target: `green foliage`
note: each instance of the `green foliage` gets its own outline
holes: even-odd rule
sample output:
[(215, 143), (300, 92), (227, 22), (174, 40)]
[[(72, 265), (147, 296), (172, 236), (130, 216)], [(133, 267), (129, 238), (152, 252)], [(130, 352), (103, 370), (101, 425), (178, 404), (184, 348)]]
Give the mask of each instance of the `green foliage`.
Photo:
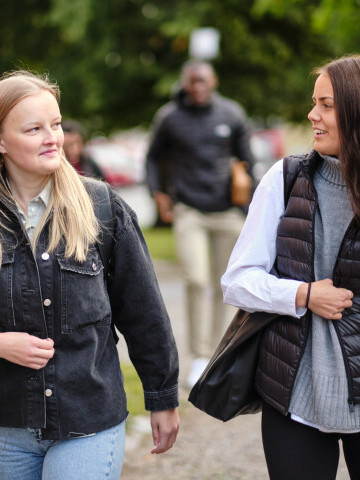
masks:
[(0, 31), (0, 71), (22, 67), (50, 73), (51, 78), (57, 80), (62, 90), (62, 110), (65, 117), (73, 117), (82, 121), (90, 132), (108, 134), (117, 129), (149, 124), (157, 108), (168, 99), (182, 63), (188, 58), (189, 36), (193, 28), (211, 26), (219, 30), (221, 37), (221, 52), (215, 63), (220, 79), (220, 92), (242, 102), (250, 116), (264, 123), (276, 117), (299, 122), (305, 118), (312, 86), (308, 79), (309, 72), (316, 66), (331, 57), (354, 51), (358, 48), (360, 11), (358, 4), (352, 0), (244, 0), (172, 0), (107, 0), (103, 2), (96, 0), (18, 0), (14, 2), (0, 0), (2, 27)]
[(308, 7), (310, 15), (309, 18), (311, 28), (313, 32), (324, 36), (329, 45), (330, 52), (334, 55), (342, 55), (346, 53), (352, 53), (359, 49), (359, 43), (360, 35), (358, 27), (360, 16), (359, 2), (352, 0), (321, 0), (317, 2), (310, 0), (255, 0), (252, 12), (259, 18), (267, 14), (274, 16), (283, 20), (289, 16), (295, 15), (299, 18), (303, 16), (303, 9)]

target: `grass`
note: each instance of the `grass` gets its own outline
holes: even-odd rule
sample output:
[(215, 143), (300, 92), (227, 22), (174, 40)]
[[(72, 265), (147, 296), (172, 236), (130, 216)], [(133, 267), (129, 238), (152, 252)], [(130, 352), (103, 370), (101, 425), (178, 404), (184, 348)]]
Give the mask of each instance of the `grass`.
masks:
[(155, 228), (144, 229), (143, 233), (150, 252), (151, 257), (154, 259), (159, 259), (171, 261), (175, 261), (176, 255), (175, 242), (173, 232), (171, 227), (153, 227)]
[(141, 382), (133, 365), (132, 364), (124, 363), (122, 361), (121, 367), (124, 377), (124, 381), (125, 389), (127, 397), (127, 406), (130, 414), (127, 423), (127, 429), (131, 428), (131, 419), (138, 415), (147, 415), (144, 405), (144, 398), (142, 386)]

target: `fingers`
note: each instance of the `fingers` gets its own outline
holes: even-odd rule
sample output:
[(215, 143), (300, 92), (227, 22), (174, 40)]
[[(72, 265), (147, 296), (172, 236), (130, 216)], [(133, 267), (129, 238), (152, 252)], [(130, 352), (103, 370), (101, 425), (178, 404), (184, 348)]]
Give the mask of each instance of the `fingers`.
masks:
[(24, 362), (23, 366), (36, 370), (39, 370), (45, 367), (48, 362), (48, 360), (44, 360), (38, 359), (39, 360), (34, 359), (33, 361), (26, 362), (26, 363)]
[(338, 307), (340, 312), (342, 312), (347, 308), (351, 307), (353, 303), (352, 299), (354, 296), (353, 292), (350, 290), (339, 288), (337, 293), (339, 294), (339, 303)]
[[(309, 309), (316, 314), (328, 320), (340, 320), (345, 309), (351, 307), (353, 303), (352, 302), (354, 295), (352, 291), (348, 289), (335, 287), (330, 279), (324, 279), (324, 280), (313, 282), (312, 285), (311, 293), (308, 305)], [(303, 294), (298, 296), (303, 300)]]
[(158, 454), (163, 453), (172, 448), (176, 440), (177, 435), (178, 431), (178, 428), (172, 428), (167, 431), (163, 429), (162, 431), (158, 430), (153, 436), (154, 443), (155, 447), (151, 451), (152, 454)]
[(153, 440), (155, 447), (151, 451), (152, 454), (158, 454), (163, 453), (170, 449), (174, 444), (176, 440), (179, 428), (179, 417), (177, 409), (172, 409), (167, 411), (155, 412), (151, 412), (151, 421), (153, 436)]
[(0, 356), (11, 362), (28, 368), (39, 369), (45, 367), (48, 362), (55, 354), (54, 343), (52, 339), (42, 339), (24, 332), (6, 332), (1, 334), (0, 335)]
[(52, 358), (55, 352), (54, 347), (54, 343), (52, 339), (45, 339), (47, 340), (38, 339), (37, 337), (33, 337), (37, 339), (35, 343), (36, 352), (40, 357), (45, 358)]
[(159, 454), (163, 453), (172, 448), (176, 440), (177, 432), (173, 431), (171, 432), (162, 432), (162, 434), (156, 435), (154, 438), (154, 443), (155, 447), (151, 451), (152, 454)]
[(45, 367), (50, 359), (53, 357), (54, 353), (55, 352), (51, 352), (47, 354), (46, 353), (37, 351), (38, 352), (32, 352), (28, 355), (18, 359), (19, 360), (14, 363), (18, 363), (23, 366), (34, 369), (40, 369)]
[(173, 447), (176, 437), (175, 438), (172, 434), (171, 436), (164, 440), (159, 442), (156, 446), (156, 447), (151, 450), (151, 454), (159, 454), (164, 453)]
[(49, 339), (40, 339), (37, 337), (31, 337), (33, 345), (29, 348), (29, 355), (34, 358), (35, 362), (38, 358), (38, 361), (46, 360), (47, 361), (52, 358), (55, 352), (53, 340)]

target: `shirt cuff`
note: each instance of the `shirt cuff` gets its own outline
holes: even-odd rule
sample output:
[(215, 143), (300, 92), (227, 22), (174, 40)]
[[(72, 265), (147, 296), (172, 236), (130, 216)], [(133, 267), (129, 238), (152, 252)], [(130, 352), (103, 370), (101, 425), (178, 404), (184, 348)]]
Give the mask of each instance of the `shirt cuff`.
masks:
[(166, 390), (149, 392), (144, 390), (145, 405), (145, 409), (149, 411), (160, 411), (169, 410), (178, 407), (179, 403), (178, 392), (178, 385), (176, 384), (171, 388)]
[(274, 290), (274, 294), (273, 298), (276, 299), (276, 302), (279, 312), (286, 315), (290, 315), (297, 318), (301, 318), (307, 311), (305, 307), (296, 307), (296, 297), (297, 291), (299, 287), (303, 282), (295, 280), (285, 279), (279, 279), (277, 285), (277, 286)]

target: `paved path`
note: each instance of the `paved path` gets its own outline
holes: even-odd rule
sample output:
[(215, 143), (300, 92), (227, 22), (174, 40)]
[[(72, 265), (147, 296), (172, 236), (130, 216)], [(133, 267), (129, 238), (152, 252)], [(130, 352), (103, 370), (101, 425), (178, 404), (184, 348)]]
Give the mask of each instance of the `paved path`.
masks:
[[(261, 414), (242, 416), (225, 423), (216, 420), (196, 409), (187, 402), (188, 391), (184, 387), (185, 380), (190, 364), (189, 354), (186, 343), (186, 328), (184, 320), (184, 288), (179, 269), (166, 263), (155, 263), (161, 290), (169, 312), (178, 346), (180, 358), (180, 368), (181, 426), (177, 442), (173, 448), (165, 454), (154, 456), (149, 453), (152, 445), (148, 418), (145, 419), (145, 432), (138, 437), (134, 434), (130, 435), (126, 452), (122, 480), (264, 480), (268, 478), (261, 442), (260, 424)], [(341, 459), (337, 480), (350, 480), (343, 459)]]

